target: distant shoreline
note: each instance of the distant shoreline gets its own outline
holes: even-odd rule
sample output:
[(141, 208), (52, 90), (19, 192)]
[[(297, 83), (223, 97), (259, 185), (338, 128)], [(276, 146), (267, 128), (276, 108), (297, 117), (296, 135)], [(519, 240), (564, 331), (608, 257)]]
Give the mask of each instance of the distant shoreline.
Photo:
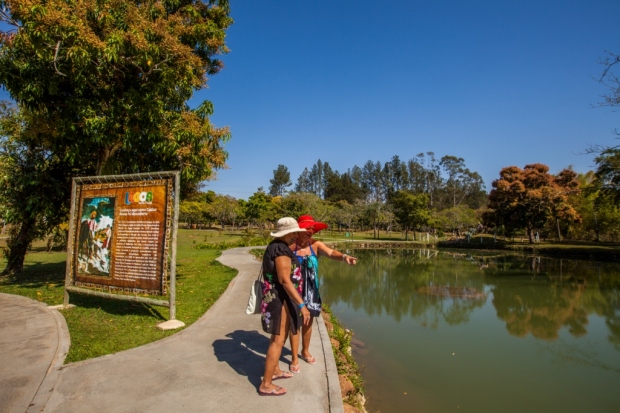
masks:
[(485, 251), (499, 251), (546, 256), (556, 258), (560, 258), (614, 262), (620, 262), (620, 245), (615, 243), (577, 242), (573, 241), (551, 242), (543, 242), (533, 244), (500, 240), (494, 242), (492, 237), (482, 238), (483, 242), (477, 241), (481, 238), (473, 238), (468, 242), (466, 238), (448, 241), (442, 241), (430, 243), (414, 241), (391, 241), (383, 240), (371, 241), (367, 240), (353, 241), (325, 241), (327, 245), (343, 244), (352, 249), (417, 249), (422, 248), (441, 249), (467, 249)]

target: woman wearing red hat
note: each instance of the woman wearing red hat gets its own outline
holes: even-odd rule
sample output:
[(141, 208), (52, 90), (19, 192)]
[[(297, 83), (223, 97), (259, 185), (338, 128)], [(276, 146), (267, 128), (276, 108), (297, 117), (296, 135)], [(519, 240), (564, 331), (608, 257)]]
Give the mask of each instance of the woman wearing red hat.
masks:
[[(321, 315), (321, 300), (319, 292), (318, 269), (318, 256), (325, 256), (338, 261), (343, 261), (350, 265), (356, 265), (356, 258), (330, 248), (322, 242), (313, 239), (312, 235), (328, 227), (326, 223), (315, 221), (311, 215), (304, 215), (299, 217), (297, 221), (300, 228), (305, 228), (307, 233), (298, 233), (296, 241), (290, 247), (294, 252), (300, 263), (302, 274), (302, 281), (299, 285), (298, 291), (311, 315), (309, 324), (304, 323), (301, 328), (302, 344), (301, 359), (310, 364), (315, 364), (316, 360), (309, 352), (309, 347), (312, 330), (313, 318)], [(300, 373), (300, 368), (298, 363), (299, 331), (296, 335), (291, 334), (290, 339), (292, 355), (290, 371), (294, 373)]]

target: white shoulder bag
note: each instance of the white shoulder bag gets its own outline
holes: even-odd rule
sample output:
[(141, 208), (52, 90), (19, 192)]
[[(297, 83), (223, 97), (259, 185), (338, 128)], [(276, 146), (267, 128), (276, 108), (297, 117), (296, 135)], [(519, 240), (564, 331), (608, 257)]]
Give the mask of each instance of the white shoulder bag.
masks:
[(247, 307), (246, 308), (246, 314), (256, 314), (260, 313), (261, 304), (262, 300), (263, 278), (262, 263), (258, 278), (254, 280), (254, 281), (251, 287), (250, 294)]

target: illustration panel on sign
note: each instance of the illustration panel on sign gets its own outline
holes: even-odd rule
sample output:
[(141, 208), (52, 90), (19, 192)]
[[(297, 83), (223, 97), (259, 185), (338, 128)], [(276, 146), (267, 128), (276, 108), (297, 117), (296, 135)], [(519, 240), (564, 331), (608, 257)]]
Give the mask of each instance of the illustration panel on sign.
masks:
[(83, 199), (78, 235), (77, 258), (77, 270), (78, 274), (86, 274), (100, 276), (110, 276), (110, 252), (112, 249), (114, 225), (114, 216), (116, 201), (115, 197), (94, 197)]

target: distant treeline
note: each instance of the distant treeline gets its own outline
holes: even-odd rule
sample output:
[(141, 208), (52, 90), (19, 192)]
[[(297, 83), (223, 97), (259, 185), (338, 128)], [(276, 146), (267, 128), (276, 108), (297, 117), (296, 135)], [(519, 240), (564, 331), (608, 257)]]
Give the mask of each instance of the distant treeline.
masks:
[(380, 231), (402, 231), (404, 240), (420, 232), (435, 235), (462, 237), (478, 233), (502, 235), (525, 235), (532, 242), (548, 239), (616, 241), (620, 236), (620, 214), (616, 199), (594, 171), (579, 175), (569, 168), (555, 175), (549, 173), (549, 168), (542, 164), (531, 164), (521, 168), (514, 166), (503, 168), (488, 194), (479, 173), (467, 169), (464, 159), (447, 155), (438, 160), (431, 151), (404, 162), (397, 156), (384, 163), (369, 161), (362, 167), (354, 166), (343, 173), (333, 170), (327, 162), (318, 161), (310, 168), (304, 168), (294, 187), (286, 165), (278, 165), (267, 192), (260, 188), (245, 201), (211, 192), (199, 194), (181, 204), (181, 217), (186, 222), (197, 227), (216, 224), (250, 228), (270, 228), (277, 219), (283, 216), (313, 215), (317, 219), (329, 223), (331, 228), (343, 231), (372, 230), (378, 238)]

